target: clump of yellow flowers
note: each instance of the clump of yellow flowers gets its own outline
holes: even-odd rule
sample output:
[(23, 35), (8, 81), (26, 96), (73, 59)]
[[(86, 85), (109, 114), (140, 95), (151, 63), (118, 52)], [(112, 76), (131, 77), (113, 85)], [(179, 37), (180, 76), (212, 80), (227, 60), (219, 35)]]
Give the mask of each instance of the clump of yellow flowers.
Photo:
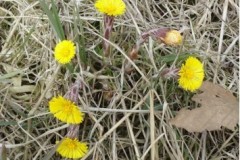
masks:
[[(71, 124), (80, 124), (83, 120), (83, 114), (80, 110), (78, 106), (75, 105), (72, 101), (60, 96), (57, 97), (53, 97), (49, 102), (49, 107), (50, 111), (54, 116), (55, 117), (63, 122), (65, 122)], [(71, 158), (79, 158), (83, 157), (88, 151), (87, 143), (81, 142), (76, 138), (72, 137), (65, 137), (60, 143), (56, 150), (62, 157)]]
[[(180, 87), (188, 91), (194, 92), (201, 87), (204, 77), (204, 70), (203, 65), (197, 58), (189, 56), (186, 61), (181, 67), (180, 69), (176, 68), (172, 70), (173, 76), (178, 75), (178, 82)], [(83, 122), (84, 116), (80, 109), (75, 101), (68, 97), (57, 96), (52, 98), (49, 102), (49, 109), (52, 114), (59, 120), (65, 123), (76, 126)], [(115, 17), (119, 16), (124, 14), (126, 10), (126, 6), (123, 0), (97, 0), (94, 6), (100, 13), (104, 14), (104, 38), (107, 39), (103, 41), (103, 48), (106, 56), (110, 55), (110, 44), (106, 40), (109, 41), (112, 30)], [(140, 39), (130, 53), (129, 56), (132, 61), (138, 58), (138, 52), (140, 47), (143, 43), (147, 41), (150, 36), (164, 44), (172, 46), (178, 46), (182, 44), (183, 38), (179, 31), (173, 29), (163, 28), (156, 29), (152, 29), (142, 34)], [(62, 157), (69, 158), (81, 158), (86, 155), (88, 151), (88, 147), (86, 143), (78, 141), (77, 134), (73, 136), (65, 136), (57, 146), (56, 150)], [(76, 47), (74, 43), (70, 40), (63, 40), (58, 43), (54, 49), (54, 57), (57, 62), (64, 65), (70, 63), (74, 57), (76, 53)], [(78, 93), (76, 91), (76, 96)]]
[[(66, 96), (67, 98), (60, 96), (56, 96), (58, 97), (53, 97), (49, 102), (49, 108), (50, 112), (54, 115), (54, 117), (61, 121), (69, 124), (72, 125), (78, 126), (82, 122), (84, 118), (84, 114), (82, 113), (80, 109), (75, 103), (76, 103), (71, 96)], [(82, 158), (88, 152), (88, 148), (86, 143), (82, 142), (79, 141), (75, 132), (73, 136), (66, 136), (58, 145), (56, 150), (62, 157), (75, 159), (76, 158)], [(61, 64), (69, 64), (75, 55), (75, 52), (76, 48), (73, 42), (69, 40), (61, 40), (56, 46), (54, 50), (54, 56), (56, 61)], [(71, 92), (70, 88), (70, 92), (75, 95), (73, 96), (77, 97), (78, 92), (74, 93), (76, 92)], [(76, 132), (78, 131), (77, 129)]]

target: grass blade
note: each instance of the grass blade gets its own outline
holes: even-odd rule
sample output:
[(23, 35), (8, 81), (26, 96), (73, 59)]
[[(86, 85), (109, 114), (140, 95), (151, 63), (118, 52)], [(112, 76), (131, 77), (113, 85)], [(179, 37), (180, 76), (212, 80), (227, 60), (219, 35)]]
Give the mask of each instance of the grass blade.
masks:
[(57, 35), (60, 40), (64, 40), (65, 38), (65, 37), (62, 25), (61, 24), (60, 18), (59, 18), (57, 9), (55, 3), (54, 4), (53, 0), (51, 2), (52, 8), (50, 11), (49, 7), (45, 1), (46, 0), (39, 0), (40, 4), (40, 5), (43, 10), (47, 15), (50, 22)]

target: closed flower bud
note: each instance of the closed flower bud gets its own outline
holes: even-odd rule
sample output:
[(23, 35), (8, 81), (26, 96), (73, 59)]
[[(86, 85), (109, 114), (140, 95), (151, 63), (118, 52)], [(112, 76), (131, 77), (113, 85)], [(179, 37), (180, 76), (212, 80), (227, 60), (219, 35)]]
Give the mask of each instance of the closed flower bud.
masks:
[(145, 42), (150, 35), (152, 38), (160, 43), (162, 42), (166, 44), (166, 45), (170, 45), (174, 46), (181, 45), (183, 40), (183, 38), (180, 33), (180, 32), (176, 30), (172, 30), (168, 28), (155, 28), (157, 29), (152, 29), (142, 33), (142, 38), (144, 41)]
[(130, 53), (129, 54), (130, 59), (133, 60), (137, 59), (138, 57), (138, 50), (134, 47)]
[(176, 46), (177, 45), (181, 45), (183, 40), (183, 38), (180, 33), (179, 31), (175, 30), (171, 30), (167, 32), (165, 36), (160, 38), (165, 44), (170, 45)]

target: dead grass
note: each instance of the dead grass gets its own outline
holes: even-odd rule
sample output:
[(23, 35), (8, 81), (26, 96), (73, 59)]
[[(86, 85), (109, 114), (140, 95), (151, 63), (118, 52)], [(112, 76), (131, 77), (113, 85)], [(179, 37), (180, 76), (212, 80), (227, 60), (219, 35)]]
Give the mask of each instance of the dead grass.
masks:
[[(224, 129), (220, 131), (197, 133), (189, 133), (184, 130), (175, 128), (169, 124), (169, 120), (180, 108), (194, 105), (190, 100), (191, 94), (185, 92), (179, 88), (175, 80), (164, 80), (154, 77), (165, 65), (171, 65), (172, 61), (168, 63), (162, 60), (166, 55), (179, 53), (196, 53), (204, 62), (206, 79), (221, 85), (239, 97), (238, 91), (239, 83), (239, 49), (237, 43), (239, 39), (238, 21), (239, 7), (237, 1), (231, 0), (209, 1), (187, 0), (183, 1), (133, 0), (125, 1), (127, 5), (127, 11), (124, 16), (116, 18), (112, 40), (112, 55), (108, 61), (101, 55), (102, 31), (102, 16), (96, 12), (93, 6), (93, 1), (81, 1), (79, 5), (75, 4), (73, 0), (67, 2), (62, 0), (57, 3), (65, 34), (68, 39), (74, 39), (78, 35), (84, 38), (84, 48), (87, 55), (87, 60), (84, 66), (78, 57), (74, 59), (75, 69), (80, 70), (77, 74), (85, 85), (79, 93), (80, 106), (87, 113), (84, 122), (80, 127), (79, 138), (89, 143), (90, 152), (85, 159), (103, 160), (168, 159), (238, 159), (239, 153), (239, 132), (238, 127), (234, 132)], [(41, 9), (38, 2), (29, 0), (13, 1), (2, 0), (0, 4), (0, 40), (1, 44), (0, 61), (0, 148), (4, 142), (7, 149), (7, 159), (43, 159), (55, 145), (56, 140), (60, 140), (66, 133), (67, 125), (57, 121), (48, 111), (48, 100), (55, 95), (64, 95), (73, 82), (75, 76), (62, 67), (60, 69), (53, 57), (53, 48), (58, 40), (46, 16)], [(183, 49), (167, 47), (151, 40), (142, 47), (138, 61), (131, 62), (135, 70), (130, 74), (125, 74), (122, 65), (141, 32), (160, 26), (174, 28), (182, 31), (185, 38)], [(55, 154), (51, 159), (60, 159), (59, 155)], [(76, 19), (75, 13), (79, 13), (80, 21)], [(74, 31), (74, 24), (78, 26)], [(177, 60), (177, 65), (181, 64)]]

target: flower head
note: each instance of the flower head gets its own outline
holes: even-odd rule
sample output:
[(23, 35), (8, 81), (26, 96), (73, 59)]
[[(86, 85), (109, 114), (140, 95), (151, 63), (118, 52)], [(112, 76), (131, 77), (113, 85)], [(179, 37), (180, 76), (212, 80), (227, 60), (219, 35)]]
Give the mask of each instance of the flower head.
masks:
[(72, 124), (78, 124), (82, 122), (83, 120), (83, 114), (80, 110), (74, 103), (69, 100), (66, 99), (61, 96), (60, 96), (52, 98), (49, 102), (49, 106), (50, 112), (54, 114), (54, 118), (55, 117), (60, 120), (67, 123)]
[(171, 31), (167, 31), (165, 37), (162, 38), (163, 42), (168, 45), (181, 45), (182, 43), (183, 38), (180, 33), (179, 31), (175, 30), (169, 30)]
[(64, 40), (60, 42), (56, 45), (56, 46), (54, 50), (54, 56), (57, 61), (61, 64), (66, 64), (70, 62), (75, 55), (75, 47), (73, 42), (68, 40)]
[(188, 90), (193, 92), (194, 91), (201, 87), (204, 77), (204, 70), (203, 65), (197, 58), (193, 57), (189, 57), (186, 61), (184, 65), (183, 63), (182, 66), (179, 72), (179, 84), (183, 89)]
[(88, 151), (88, 148), (86, 143), (79, 142), (77, 139), (65, 138), (64, 138), (57, 148), (57, 150), (56, 150), (62, 157), (69, 158), (80, 158), (84, 156), (85, 156)]
[(109, 16), (116, 16), (124, 14), (125, 10), (126, 7), (124, 2), (121, 0), (97, 0), (95, 4), (95, 8), (100, 12), (108, 15)]

